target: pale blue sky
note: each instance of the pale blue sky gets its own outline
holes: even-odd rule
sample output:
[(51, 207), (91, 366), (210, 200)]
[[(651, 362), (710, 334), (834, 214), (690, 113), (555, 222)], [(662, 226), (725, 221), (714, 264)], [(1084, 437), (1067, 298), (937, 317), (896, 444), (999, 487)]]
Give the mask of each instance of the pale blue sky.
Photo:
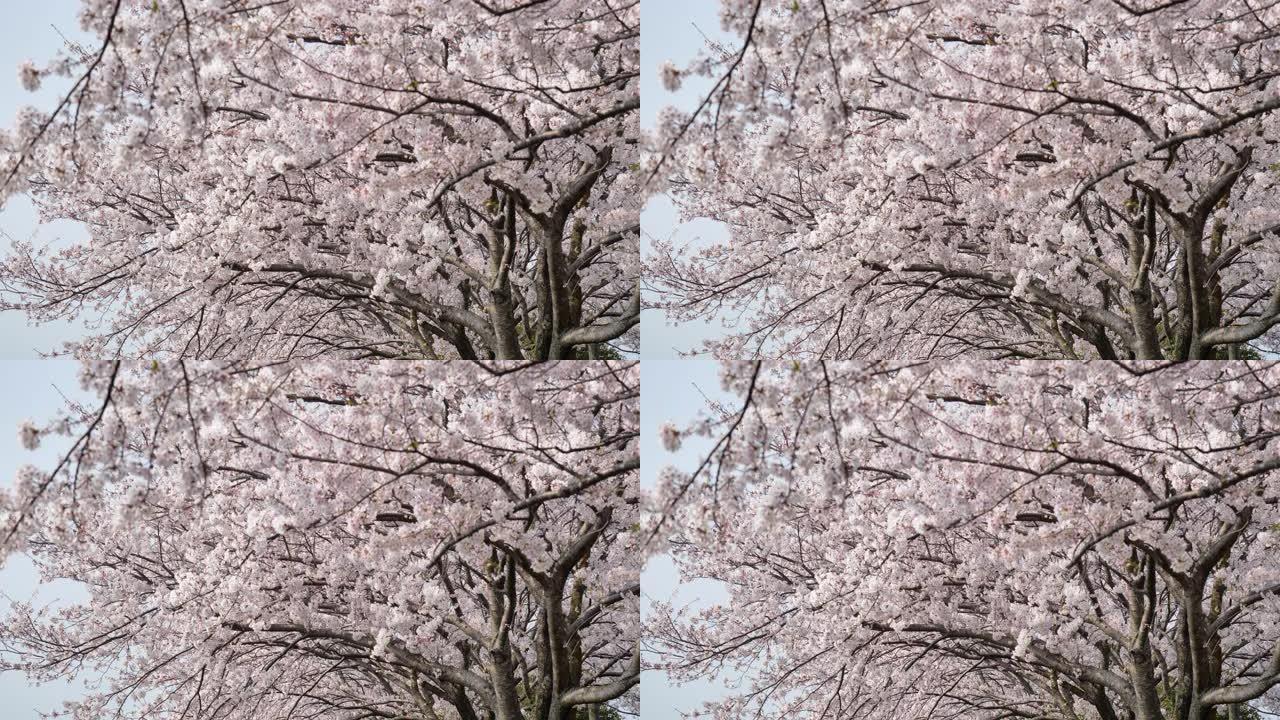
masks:
[[(641, 65), (641, 124), (646, 129), (653, 128), (660, 108), (670, 105), (692, 110), (710, 87), (710, 81), (696, 78), (686, 81), (677, 93), (669, 93), (663, 88), (659, 74), (659, 66), (668, 59), (680, 66), (691, 60), (706, 46), (706, 38), (730, 40), (720, 25), (717, 0), (642, 0)], [(662, 195), (649, 200), (641, 214), (642, 253), (648, 253), (652, 239), (672, 239), (683, 245), (724, 241), (727, 236), (724, 226), (717, 222), (701, 219), (681, 224), (671, 200)], [(723, 334), (717, 323), (687, 323), (675, 326), (668, 325), (664, 311), (649, 309), (642, 312), (641, 358), (671, 358), (698, 348), (699, 342)]]
[[(82, 42), (86, 37), (80, 30), (76, 15), (79, 4), (76, 0), (24, 0), (20, 2), (6, 2), (0, 16), (0, 126), (11, 127), (19, 107), (33, 105), (42, 109), (52, 109), (70, 84), (69, 80), (55, 78), (45, 82), (37, 93), (27, 93), (19, 84), (17, 68), (22, 61), (30, 59), (41, 65), (52, 58), (64, 43), (63, 36)], [(21, 312), (0, 312), (0, 359), (38, 357), (40, 353), (58, 349), (61, 343), (79, 334), (76, 326), (63, 323), (31, 328)], [(0, 248), (7, 248), (13, 239), (52, 243), (64, 242), (84, 237), (84, 230), (79, 224), (63, 221), (39, 227), (34, 206), (25, 198), (19, 196), (0, 208)]]
[[(642, 485), (649, 488), (654, 484), (662, 467), (673, 465), (691, 472), (709, 449), (711, 443), (698, 439), (686, 441), (677, 454), (667, 453), (660, 442), (658, 430), (665, 422), (673, 422), (678, 426), (691, 421), (707, 408), (709, 400), (727, 401), (731, 397), (720, 388), (718, 363), (702, 357), (677, 360), (648, 358), (642, 361), (641, 428)], [(724, 685), (716, 682), (700, 682), (679, 686), (671, 684), (664, 673), (648, 670), (641, 678), (641, 703), (643, 720), (678, 720), (682, 715), (697, 709), (702, 703), (725, 693)], [(642, 613), (646, 612), (650, 602), (656, 600), (682, 605), (703, 606), (728, 599), (723, 587), (710, 580), (683, 580), (668, 557), (662, 556), (648, 563), (642, 575)]]
[[(642, 484), (651, 486), (664, 466), (672, 464), (689, 469), (695, 467), (707, 443), (687, 442), (676, 456), (664, 452), (657, 433), (663, 422), (687, 423), (706, 407), (706, 397), (722, 397), (716, 363), (704, 358), (672, 360), (682, 352), (693, 351), (702, 340), (716, 336), (721, 331), (713, 324), (668, 325), (664, 312), (652, 309), (643, 311), (641, 348), (642, 366)], [(717, 0), (641, 0), (641, 123), (647, 129), (653, 128), (659, 109), (671, 104), (692, 110), (710, 85), (709, 81), (687, 81), (675, 95), (664, 90), (659, 75), (659, 65), (668, 60), (680, 65), (694, 58), (706, 45), (706, 37), (727, 39), (720, 26)], [(682, 714), (694, 711), (704, 702), (727, 692), (721, 683), (703, 682), (674, 686), (663, 673), (648, 670), (641, 678), (642, 720), (678, 720)], [(652, 599), (680, 604), (704, 604), (725, 598), (723, 589), (709, 581), (683, 581), (668, 557), (659, 557), (647, 564), (642, 577), (642, 613)], [(643, 252), (647, 252), (653, 238), (672, 239), (681, 243), (720, 242), (726, 238), (724, 227), (707, 219), (681, 223), (669, 198), (656, 197), (645, 206), (641, 219)]]
[[(29, 464), (44, 468), (52, 467), (66, 450), (69, 442), (58, 438), (43, 442), (37, 451), (31, 452), (21, 448), (16, 429), (25, 418), (41, 422), (51, 419), (66, 403), (66, 398), (82, 404), (90, 401), (77, 381), (77, 363), (66, 359), (46, 359), (24, 360), (0, 360), (0, 396), (5, 399), (0, 405), (0, 487), (9, 487), (20, 466)], [(3, 700), (0, 715), (5, 720), (38, 720), (40, 711), (58, 710), (63, 700), (75, 698), (80, 693), (74, 685), (60, 684), (32, 687), (23, 673), (0, 671), (0, 696)], [(55, 603), (81, 599), (84, 592), (67, 580), (42, 585), (32, 564), (24, 557), (19, 556), (0, 561), (0, 615), (7, 611), (9, 599)]]
[[(39, 360), (40, 354), (54, 349), (77, 334), (77, 328), (65, 323), (33, 328), (19, 312), (0, 312), (0, 415), (0, 487), (10, 486), (17, 469), (26, 463), (49, 468), (66, 448), (66, 442), (48, 441), (36, 452), (24, 451), (17, 440), (17, 426), (23, 419), (48, 420), (65, 404), (64, 397), (84, 400), (76, 376), (77, 364), (68, 360)], [(10, 127), (18, 110), (23, 104), (52, 109), (68, 85), (68, 81), (49, 81), (35, 94), (23, 91), (17, 77), (17, 66), (29, 58), (39, 64), (53, 57), (63, 42), (62, 36), (82, 38), (76, 18), (76, 0), (46, 0), (31, 2), (5, 2), (0, 30), (0, 125)], [(0, 715), (6, 720), (38, 720), (40, 713), (59, 709), (62, 701), (79, 695), (77, 688), (63, 684), (31, 688), (24, 674), (0, 672), (0, 698), (4, 698)], [(84, 230), (76, 223), (60, 222), (39, 226), (33, 205), (21, 196), (0, 207), (0, 248), (7, 249), (13, 238), (53, 244), (83, 237)], [(4, 612), (9, 599), (63, 602), (81, 597), (82, 591), (65, 581), (42, 586), (29, 560), (14, 556), (0, 566), (0, 613)]]

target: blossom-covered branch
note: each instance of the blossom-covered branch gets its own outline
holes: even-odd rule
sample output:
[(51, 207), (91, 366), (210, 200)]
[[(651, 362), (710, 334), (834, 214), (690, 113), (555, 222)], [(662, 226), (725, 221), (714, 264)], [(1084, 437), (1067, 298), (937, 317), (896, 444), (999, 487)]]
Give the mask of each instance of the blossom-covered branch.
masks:
[(1280, 710), (1280, 568), (1275, 564), (1280, 523), (1280, 367), (1273, 364), (926, 363), (916, 364), (727, 364), (724, 382), (742, 403), (667, 432), (669, 446), (699, 434), (717, 440), (704, 463), (690, 473), (668, 468), (652, 498), (650, 522), (687, 577), (714, 578), (728, 586), (728, 603), (693, 613), (666, 604), (655, 612), (644, 630), (657, 664), (679, 680), (733, 673), (745, 677), (741, 690), (708, 708), (714, 718), (773, 717), (881, 719), (1212, 720)]
[(518, 359), (610, 357), (634, 345), (638, 315), (637, 83), (639, 3), (577, 0), (526, 3), (270, 2), (195, 0), (83, 0), (82, 18), (102, 42), (96, 49), (73, 47), (47, 66), (23, 65), (24, 84), (49, 74), (71, 76), (74, 87), (52, 114), (24, 111), (14, 132), (0, 138), (4, 194), (28, 190), (46, 218), (72, 218), (89, 226), (89, 240), (55, 253), (20, 242), (0, 266), (0, 306), (25, 310), (36, 320), (105, 317), (76, 349), (82, 355), (289, 358), (330, 354), (371, 357)]
[(482, 365), (477, 363), (283, 364), (248, 370), (224, 364), (103, 365), (87, 372), (87, 383), (105, 399), (101, 406), (30, 430), (33, 444), (54, 433), (80, 438), (56, 472), (24, 468), (15, 489), (0, 499), (6, 553), (25, 549), (45, 574), (85, 584), (90, 599), (55, 611), (16, 602), (0, 624), (0, 660), (38, 680), (72, 679), (91, 671), (105, 674), (101, 687), (68, 708), (73, 718), (448, 718), (462, 720), (572, 720), (614, 717), (637, 704), (639, 563), (637, 559), (638, 366), (602, 362)]
[(1159, 359), (1250, 357), (1273, 344), (1280, 313), (1280, 153), (1275, 118), (1280, 106), (1280, 7), (1230, 0), (1206, 2), (887, 2), (883, 0), (723, 0), (722, 15), (742, 44), (712, 48), (689, 68), (666, 67), (669, 87), (694, 74), (717, 80), (704, 102), (689, 112), (667, 111), (652, 140), (645, 173), (674, 195), (686, 217), (710, 217), (728, 224), (729, 240), (696, 250), (662, 242), (646, 270), (659, 304), (681, 322), (728, 312), (744, 315), (740, 329), (709, 346), (723, 358), (850, 358), (991, 357)]

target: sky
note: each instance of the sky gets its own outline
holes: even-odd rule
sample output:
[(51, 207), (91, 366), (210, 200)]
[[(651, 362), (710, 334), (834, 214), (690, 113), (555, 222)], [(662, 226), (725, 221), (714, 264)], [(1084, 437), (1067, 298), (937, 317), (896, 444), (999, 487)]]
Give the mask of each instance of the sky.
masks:
[[(662, 469), (670, 464), (692, 473), (712, 443), (698, 439), (685, 441), (677, 454), (667, 453), (660, 442), (658, 429), (668, 421), (678, 426), (688, 423), (705, 410), (711, 400), (726, 400), (731, 397), (721, 389), (717, 363), (707, 358), (671, 359), (647, 359), (641, 362), (641, 430), (641, 486), (652, 487)], [(642, 575), (642, 616), (653, 601), (669, 602), (677, 606), (702, 607), (728, 599), (722, 584), (707, 580), (682, 578), (669, 557), (660, 556), (647, 563)], [(678, 686), (670, 682), (664, 672), (644, 671), (641, 683), (641, 706), (643, 720), (678, 720), (682, 714), (696, 710), (705, 701), (724, 695), (726, 691), (725, 683), (704, 681)]]
[[(50, 420), (68, 399), (86, 400), (77, 380), (77, 365), (68, 359), (37, 359), (79, 334), (76, 325), (62, 323), (33, 328), (18, 311), (0, 311), (0, 416), (0, 488), (10, 487), (17, 469), (26, 463), (49, 468), (66, 449), (66, 442), (46, 441), (35, 453), (24, 450), (18, 441), (17, 426), (23, 419)], [(68, 82), (48, 82), (36, 93), (28, 93), (19, 84), (17, 68), (27, 58), (39, 63), (52, 57), (64, 42), (63, 37), (80, 38), (76, 0), (42, 0), (38, 2), (6, 2), (0, 30), (0, 125), (11, 126), (20, 106), (31, 105), (47, 109), (55, 106)], [(0, 694), (3, 720), (38, 720), (39, 712), (57, 710), (63, 701), (79, 696), (79, 688), (65, 684), (32, 687), (23, 673), (0, 673)], [(56, 604), (84, 597), (82, 589), (67, 581), (42, 584), (30, 560), (16, 556), (0, 563), (0, 614), (12, 599)], [(59, 244), (85, 237), (80, 225), (65, 221), (40, 225), (33, 204), (23, 196), (0, 206), (0, 248), (6, 250), (14, 240), (27, 240), (42, 244)]]
[[(660, 82), (659, 67), (666, 60), (680, 66), (695, 58), (707, 44), (707, 37), (724, 41), (732, 38), (721, 29), (717, 0), (644, 0), (641, 4), (641, 126), (652, 130), (661, 107), (672, 105), (689, 110), (694, 109), (712, 83), (708, 80), (695, 78), (685, 81), (677, 93), (668, 93)], [(642, 254), (647, 254), (654, 239), (673, 240), (684, 246), (720, 242), (727, 238), (727, 232), (721, 223), (703, 217), (681, 223), (672, 201), (664, 195), (649, 199), (641, 214)], [(722, 334), (721, 321), (706, 323), (686, 323), (676, 326), (668, 324), (665, 313), (658, 309), (642, 310), (641, 358), (671, 358), (697, 350), (702, 341)], [(662, 31), (652, 31), (656, 25)]]
[[(666, 421), (679, 425), (691, 420), (707, 407), (707, 398), (722, 398), (716, 363), (706, 358), (674, 360), (722, 332), (716, 323), (688, 323), (677, 326), (669, 325), (662, 310), (646, 309), (642, 315), (641, 365), (642, 485), (651, 486), (664, 466), (673, 465), (692, 470), (708, 447), (706, 443), (686, 441), (677, 455), (667, 454), (659, 441), (658, 430)], [(687, 80), (676, 94), (667, 92), (662, 85), (658, 70), (663, 61), (685, 64), (706, 47), (707, 38), (729, 39), (720, 26), (717, 0), (643, 0), (641, 7), (641, 125), (652, 130), (660, 108), (670, 105), (692, 110), (710, 86), (710, 81)], [(704, 681), (676, 687), (662, 672), (645, 671), (641, 684), (641, 707), (643, 720), (676, 720), (709, 700), (726, 694), (725, 683)], [(653, 600), (698, 606), (726, 599), (723, 587), (711, 581), (682, 579), (669, 557), (657, 557), (647, 564), (642, 576), (642, 614)], [(650, 200), (641, 213), (642, 253), (647, 253), (654, 238), (670, 239), (684, 244), (723, 242), (728, 236), (722, 224), (703, 218), (682, 223), (670, 199), (661, 195)]]
[[(21, 447), (16, 429), (23, 420), (30, 419), (39, 424), (53, 418), (69, 399), (83, 404), (91, 398), (83, 392), (77, 379), (78, 364), (68, 359), (0, 359), (0, 396), (5, 400), (0, 405), (0, 490), (9, 488), (19, 467), (29, 464), (44, 468), (53, 467), (65, 452), (69, 443), (55, 438), (45, 442), (33, 453)], [(0, 616), (7, 611), (10, 600), (34, 601), (38, 604), (55, 604), (82, 599), (85, 595), (78, 586), (66, 580), (42, 584), (31, 562), (23, 556), (0, 560)], [(3, 700), (0, 715), (5, 720), (39, 720), (38, 711), (58, 710), (63, 700), (73, 699), (80, 694), (76, 686), (61, 683), (33, 687), (21, 672), (0, 672), (0, 696)]]
[[(83, 41), (77, 17), (78, 0), (43, 0), (32, 2), (5, 2), (0, 30), (0, 126), (10, 128), (20, 107), (29, 105), (48, 110), (54, 107), (70, 84), (69, 80), (55, 78), (44, 83), (37, 93), (29, 93), (22, 88), (18, 78), (18, 65), (25, 60), (33, 60), (39, 65), (52, 58), (64, 43), (64, 37)], [(18, 197), (0, 206), (0, 247), (6, 250), (14, 240), (56, 245), (86, 237), (80, 224), (61, 220), (40, 227), (34, 205), (24, 197)], [(40, 327), (30, 327), (25, 317), (18, 311), (0, 311), (0, 360), (11, 358), (32, 358), (59, 348), (62, 342), (77, 336), (78, 326), (67, 323), (58, 323)]]

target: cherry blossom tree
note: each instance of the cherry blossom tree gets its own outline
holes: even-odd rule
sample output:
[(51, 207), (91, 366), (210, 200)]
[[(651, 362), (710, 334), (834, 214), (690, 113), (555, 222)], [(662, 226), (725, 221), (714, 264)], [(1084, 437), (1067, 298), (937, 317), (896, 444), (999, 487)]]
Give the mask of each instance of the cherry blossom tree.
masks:
[(88, 225), (90, 240), (59, 251), (19, 244), (0, 267), (0, 307), (24, 309), (37, 321), (76, 317), (93, 321), (94, 332), (73, 349), (88, 357), (294, 358), (319, 355), (487, 359), (611, 358), (634, 345), (638, 318), (638, 1), (590, 0), (419, 2), (372, 0), (253, 2), (246, 0), (84, 0), (80, 16), (101, 45), (69, 48), (48, 64), (25, 63), (18, 71), (29, 89), (48, 76), (70, 77), (72, 89), (53, 113), (24, 110), (13, 131), (0, 137), (0, 171), (4, 194), (31, 192), (45, 218), (72, 218)]
[(270, 718), (521, 720), (611, 719), (636, 710), (638, 677), (638, 365), (623, 363), (289, 363), (246, 369), (221, 363), (96, 364), (86, 372), (87, 387), (103, 398), (101, 405), (21, 429), (24, 444), (35, 446), (51, 434), (70, 435), (74, 446), (56, 470), (28, 468), (0, 502), (3, 550), (28, 552), (45, 574), (83, 582), (88, 601), (54, 609), (16, 603), (0, 624), (1, 667), (22, 669), (37, 680), (102, 675), (101, 686), (67, 709), (67, 718)]
[(722, 357), (891, 359), (953, 356), (1134, 359), (1245, 358), (1275, 343), (1280, 311), (1279, 109), (1280, 105), (1280, 6), (1246, 0), (1160, 0), (1050, 1), (722, 0), (722, 19), (741, 44), (713, 47), (689, 67), (664, 66), (663, 79), (672, 88), (691, 77), (715, 81), (701, 105), (686, 111), (667, 110), (653, 138), (645, 173), (674, 196), (686, 217), (713, 217), (729, 226), (730, 240), (695, 249), (659, 242), (646, 271), (661, 306), (681, 321), (742, 313), (742, 323), (709, 347)]
[(686, 576), (719, 579), (727, 587), (728, 603), (693, 613), (668, 606), (657, 608), (644, 629), (657, 663), (679, 680), (729, 673), (743, 676), (739, 692), (708, 709), (708, 717), (1102, 720), (1241, 720), (1280, 710), (1280, 449), (1280, 365), (1258, 363), (938, 363), (897, 366), (849, 363), (726, 365), (725, 386), (741, 400), (687, 427), (667, 426), (663, 439), (671, 449), (696, 435), (716, 442), (701, 466), (684, 471), (668, 468), (651, 500), (648, 533), (664, 540)]

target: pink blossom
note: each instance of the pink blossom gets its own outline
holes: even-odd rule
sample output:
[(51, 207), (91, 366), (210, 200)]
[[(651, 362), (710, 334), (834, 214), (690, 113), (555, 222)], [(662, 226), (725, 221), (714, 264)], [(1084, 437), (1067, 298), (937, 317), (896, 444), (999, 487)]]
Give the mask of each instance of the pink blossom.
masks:
[[(75, 717), (212, 717), (247, 720), (303, 714), (322, 717), (355, 705), (378, 716), (462, 717), (527, 718), (504, 703), (536, 688), (572, 715), (603, 704), (636, 713), (640, 670), (638, 506), (638, 363), (331, 362), (311, 360), (248, 367), (224, 362), (87, 365), (86, 385), (102, 399), (51, 424), (78, 447), (56, 473), (24, 468), (11, 492), (0, 497), (0, 554), (25, 550), (43, 573), (92, 586), (85, 600), (51, 607), (7, 602), (0, 617), (5, 662), (40, 668), (31, 678), (85, 686)], [(557, 685), (563, 672), (576, 679)]]
[(19, 79), (22, 86), (27, 92), (34, 92), (39, 89), (41, 81), (41, 74), (39, 70), (33, 62), (28, 60), (20, 64), (19, 69)]
[(39, 447), (41, 435), (41, 430), (31, 420), (26, 420), (21, 423), (19, 427), (19, 439), (22, 447), (27, 450), (31, 451), (35, 450)]
[[(1280, 203), (1275, 202), (1280, 134), (1275, 31), (1280, 8), (1233, 0), (1193, 2), (922, 1), (889, 6), (870, 0), (805, 3), (719, 0), (720, 14), (736, 41), (712, 46), (681, 72), (703, 76), (714, 87), (699, 111), (661, 112), (650, 142), (649, 189), (669, 191), (683, 216), (720, 221), (728, 237), (695, 250), (680, 243), (656, 243), (644, 266), (655, 303), (677, 322), (728, 324), (706, 348), (721, 357), (897, 359), (962, 355), (1075, 359), (1219, 359), (1255, 356), (1280, 344)], [(733, 323), (720, 323), (725, 308), (734, 308)], [(677, 70), (668, 63), (659, 71), (673, 81)]]
[[(726, 363), (722, 376), (731, 399), (688, 427), (713, 427), (714, 450), (678, 471), (666, 470), (649, 503), (649, 528), (661, 530), (654, 549), (672, 553), (683, 576), (724, 583), (727, 601), (689, 608), (658, 605), (644, 623), (654, 663), (678, 683), (729, 677), (727, 694), (707, 707), (708, 717), (904, 720), (1054, 716), (1060, 702), (1075, 707), (1074, 718), (1164, 717), (1146, 713), (1141, 687), (1183, 687), (1189, 702), (1223, 708), (1244, 701), (1271, 712), (1280, 707), (1280, 676), (1251, 670), (1275, 657), (1280, 643), (1280, 604), (1270, 601), (1280, 584), (1275, 527), (1280, 527), (1280, 455), (1273, 438), (1280, 419), (1280, 363), (1206, 363), (952, 362), (919, 363)], [(1183, 619), (1201, 611), (1212, 617), (1203, 635), (1187, 638)], [(1074, 690), (1038, 679), (1070, 676)]]
[[(81, 0), (81, 15), (94, 41), (65, 50), (47, 65), (86, 77), (52, 120), (34, 112), (21, 118), (0, 171), (0, 199), (28, 189), (45, 218), (73, 218), (94, 228), (88, 239), (53, 254), (17, 242), (0, 262), (0, 303), (25, 311), (36, 323), (112, 308), (103, 325), (76, 343), (83, 356), (169, 357), (186, 354), (262, 361), (320, 354), (413, 358), (581, 359), (614, 355), (639, 343), (639, 191), (638, 2), (611, 8), (567, 0), (512, 5), (366, 0), (250, 4), (230, 10), (223, 0), (127, 3)], [(30, 88), (40, 73), (28, 62), (20, 72)]]

